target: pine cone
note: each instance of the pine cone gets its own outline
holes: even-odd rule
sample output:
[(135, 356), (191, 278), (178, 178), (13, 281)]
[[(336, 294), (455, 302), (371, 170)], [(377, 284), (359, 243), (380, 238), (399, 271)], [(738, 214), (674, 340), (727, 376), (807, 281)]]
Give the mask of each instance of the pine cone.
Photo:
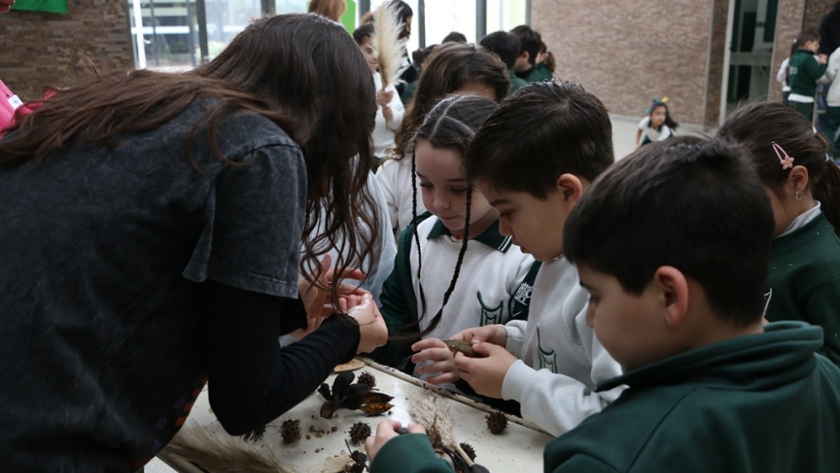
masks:
[(369, 372), (365, 371), (360, 374), (357, 379), (358, 383), (364, 384), (368, 385), (371, 389), (375, 388), (376, 384), (376, 380), (374, 376)]
[(352, 425), (350, 431), (350, 436), (352, 444), (359, 444), (365, 441), (366, 438), (372, 434), (371, 427), (367, 423), (359, 421)]
[(508, 421), (506, 417), (502, 412), (495, 411), (485, 416), (486, 420), (487, 426), (491, 433), (495, 434), (499, 434), (503, 433), (506, 429)]
[(284, 443), (291, 443), (301, 438), (300, 420), (296, 419), (295, 420), (289, 419), (284, 421), (281, 426), (281, 433)]
[(465, 442), (460, 442), (460, 446), (465, 453), (469, 456), (471, 461), (474, 461), (476, 457), (476, 453), (474, 449), (469, 443)]

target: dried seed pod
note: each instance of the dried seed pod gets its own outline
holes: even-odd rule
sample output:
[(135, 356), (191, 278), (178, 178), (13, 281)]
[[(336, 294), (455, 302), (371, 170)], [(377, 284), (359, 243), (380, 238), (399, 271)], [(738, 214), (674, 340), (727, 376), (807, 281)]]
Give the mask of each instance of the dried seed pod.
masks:
[(265, 426), (261, 427), (256, 429), (251, 432), (242, 435), (243, 440), (247, 441), (256, 442), (261, 441), (266, 430)]
[(506, 416), (502, 412), (495, 411), (485, 416), (486, 420), (487, 426), (491, 433), (495, 434), (499, 434), (503, 433), (506, 429), (508, 421)]
[(359, 384), (364, 384), (368, 385), (371, 389), (375, 388), (376, 384), (376, 380), (373, 374), (367, 371), (366, 370), (359, 375), (357, 380)]
[(301, 438), (300, 420), (296, 419), (288, 419), (283, 422), (281, 426), (281, 433), (284, 443), (291, 443)]
[(370, 425), (364, 422), (359, 421), (352, 425), (350, 431), (350, 439), (353, 444), (358, 444), (364, 442), (367, 437), (371, 435), (371, 429)]
[(393, 396), (388, 395), (380, 392), (369, 392), (365, 394), (364, 404), (381, 403), (387, 403), (393, 400)]
[(449, 349), (453, 354), (459, 352), (464, 354), (465, 356), (473, 358), (480, 358), (485, 356), (476, 353), (473, 349), (471, 343), (466, 342), (462, 341), (452, 340), (441, 340)]
[(371, 403), (361, 406), (360, 408), (366, 415), (371, 416), (376, 416), (386, 412), (395, 406), (389, 403)]
[(460, 446), (464, 452), (468, 455), (471, 461), (474, 461), (476, 457), (476, 453), (474, 449), (469, 443), (465, 442), (460, 442)]

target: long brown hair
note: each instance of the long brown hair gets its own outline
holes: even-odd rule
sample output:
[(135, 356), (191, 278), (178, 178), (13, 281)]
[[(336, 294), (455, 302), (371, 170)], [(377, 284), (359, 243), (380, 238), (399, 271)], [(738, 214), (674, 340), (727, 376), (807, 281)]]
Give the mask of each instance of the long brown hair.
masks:
[[(364, 261), (371, 253), (379, 233), (377, 219), (366, 209), (375, 208), (366, 184), (372, 160), (369, 138), (373, 128), (376, 108), (373, 81), (361, 52), (347, 32), (338, 24), (317, 15), (281, 15), (256, 21), (239, 34), (223, 52), (209, 63), (185, 74), (168, 74), (145, 71), (115, 73), (81, 86), (62, 91), (36, 112), (25, 117), (9, 131), (12, 135), (0, 144), (0, 166), (9, 167), (28, 162), (41, 162), (63, 149), (91, 144), (115, 147), (119, 135), (140, 133), (157, 128), (174, 118), (196, 99), (212, 99), (214, 104), (194, 128), (191, 141), (205, 126), (215, 157), (229, 163), (216, 144), (216, 134), (223, 118), (232, 112), (245, 109), (264, 116), (281, 126), (302, 148), (308, 175), (307, 211), (303, 237), (304, 257), (301, 266), (327, 252), (326, 246), (336, 247), (342, 255), (335, 264), (340, 270), (355, 261)], [(324, 232), (312, 240), (308, 235), (318, 226), (321, 217)], [(347, 240), (336, 245), (318, 244), (341, 239), (342, 231)], [(318, 276), (317, 268), (315, 274), (303, 273), (311, 280)], [(319, 218), (322, 202), (327, 210)], [(364, 225), (370, 229), (370, 234), (361, 230)]]
[(795, 164), (805, 166), (808, 172), (809, 180), (808, 185), (815, 200), (821, 202), (821, 211), (834, 227), (836, 233), (840, 236), (840, 168), (833, 162), (827, 158), (828, 144), (823, 135), (815, 132), (810, 121), (786, 105), (776, 102), (756, 102), (742, 107), (731, 114), (717, 132), (719, 137), (736, 142), (747, 149), (762, 181), (766, 186), (778, 194), (788, 178), (790, 170), (781, 166), (771, 144), (775, 142), (791, 156), (795, 158)]
[(476, 81), (487, 85), (494, 89), (497, 102), (501, 102), (507, 95), (510, 85), (506, 67), (497, 56), (482, 48), (458, 43), (446, 43), (435, 48), (429, 59), (425, 63), (414, 96), (395, 135), (396, 147), (392, 156), (396, 159), (411, 155), (415, 132), (423, 122), (426, 115), (441, 98), (456, 91), (468, 83)]

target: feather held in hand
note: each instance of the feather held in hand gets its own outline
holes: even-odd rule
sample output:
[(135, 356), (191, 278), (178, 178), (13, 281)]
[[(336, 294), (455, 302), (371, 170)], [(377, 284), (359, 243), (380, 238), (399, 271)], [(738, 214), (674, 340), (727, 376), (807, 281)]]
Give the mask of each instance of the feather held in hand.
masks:
[(398, 19), (398, 12), (391, 2), (387, 2), (374, 12), (374, 33), (372, 42), (377, 51), (383, 89), (391, 84), (396, 84), (401, 71), (404, 45), (399, 36), (404, 26)]

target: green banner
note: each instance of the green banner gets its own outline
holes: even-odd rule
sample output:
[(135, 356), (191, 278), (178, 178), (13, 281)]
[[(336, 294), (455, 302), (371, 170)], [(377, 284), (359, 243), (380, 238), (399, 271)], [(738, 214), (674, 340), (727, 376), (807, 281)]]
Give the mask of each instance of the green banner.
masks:
[(12, 8), (13, 10), (24, 11), (35, 11), (68, 14), (68, 0), (16, 0), (16, 2)]
[(356, 2), (353, 0), (346, 0), (346, 8), (345, 12), (340, 19), (340, 21), (351, 34), (353, 33), (356, 27)]

